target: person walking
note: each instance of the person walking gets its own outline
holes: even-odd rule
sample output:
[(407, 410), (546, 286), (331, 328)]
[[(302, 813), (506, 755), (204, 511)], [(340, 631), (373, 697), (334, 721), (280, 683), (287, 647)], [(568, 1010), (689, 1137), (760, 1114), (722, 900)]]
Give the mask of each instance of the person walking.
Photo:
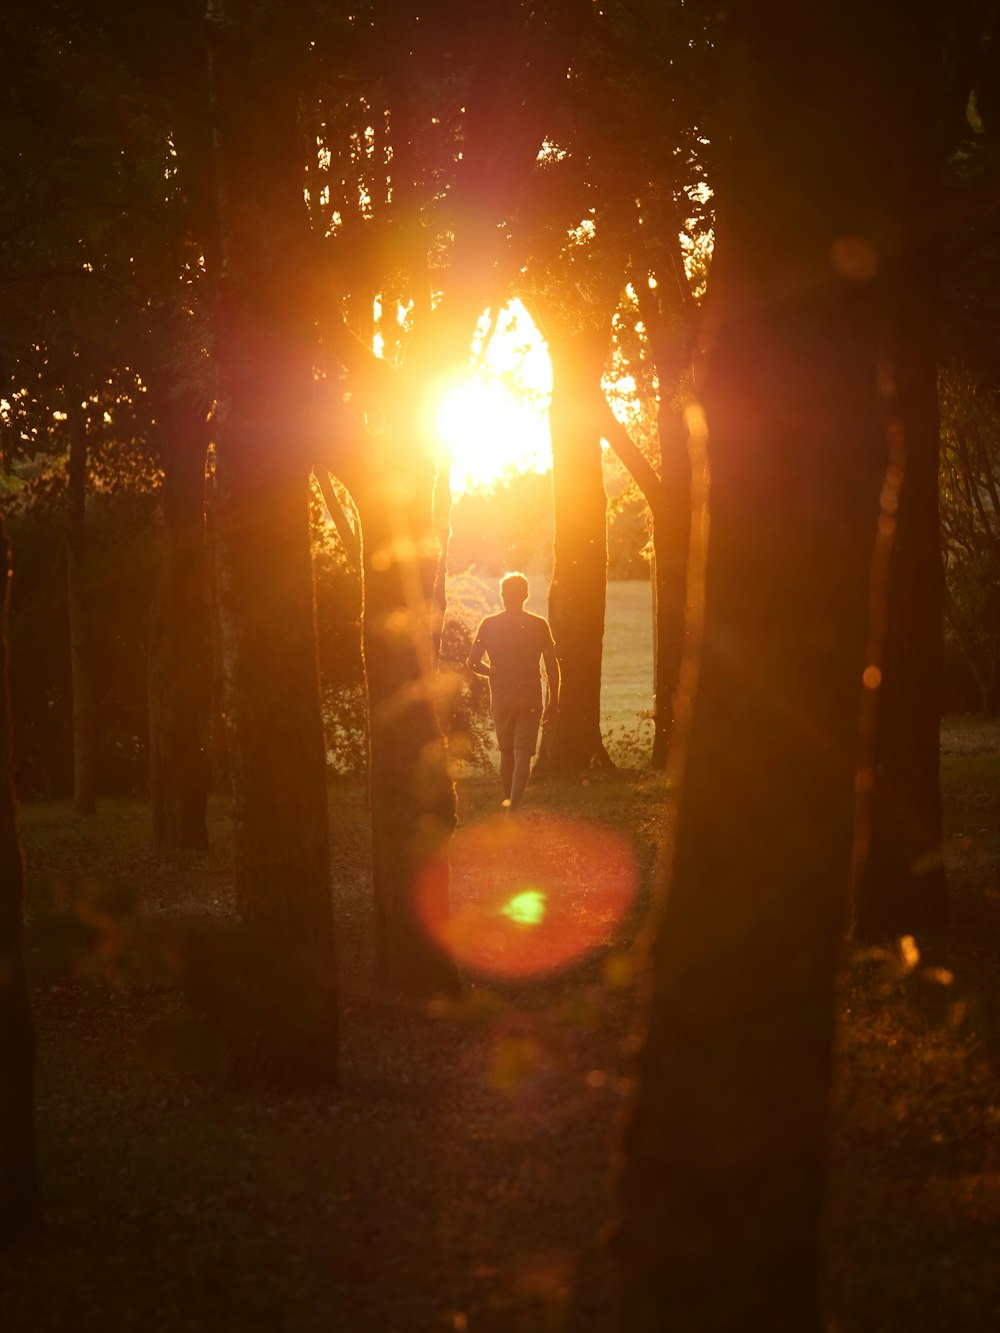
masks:
[[(508, 573), (500, 583), (500, 592), (504, 610), (481, 620), (466, 664), (474, 673), (490, 680), (491, 712), (500, 753), (500, 774), (505, 807), (509, 815), (518, 809), (529, 777), (531, 762), (536, 750), (540, 722), (554, 719), (558, 711), (560, 673), (550, 626), (544, 618), (523, 610), (528, 594), (528, 581), (522, 573)], [(543, 712), (540, 660), (544, 664), (547, 681), (547, 701)]]

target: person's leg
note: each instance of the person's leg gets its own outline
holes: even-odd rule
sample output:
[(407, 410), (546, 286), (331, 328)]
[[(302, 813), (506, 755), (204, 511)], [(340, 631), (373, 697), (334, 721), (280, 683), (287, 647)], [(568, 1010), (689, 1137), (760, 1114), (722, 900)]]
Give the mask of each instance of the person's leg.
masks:
[(509, 806), (512, 796), (512, 789), (515, 770), (515, 753), (512, 749), (500, 752), (500, 776), (503, 793), (504, 804)]
[(513, 744), (513, 759), (509, 809), (514, 812), (520, 805), (530, 774), (532, 759), (536, 749), (541, 709), (536, 704), (532, 703), (518, 709), (515, 725)]
[(491, 710), (500, 754), (500, 777), (503, 795), (503, 805), (508, 806), (510, 801), (515, 761), (515, 735), (516, 713), (510, 702), (502, 700), (492, 702)]
[(529, 777), (533, 750), (518, 749), (512, 754), (511, 775), (511, 781), (509, 795), (509, 809), (514, 812), (519, 806)]

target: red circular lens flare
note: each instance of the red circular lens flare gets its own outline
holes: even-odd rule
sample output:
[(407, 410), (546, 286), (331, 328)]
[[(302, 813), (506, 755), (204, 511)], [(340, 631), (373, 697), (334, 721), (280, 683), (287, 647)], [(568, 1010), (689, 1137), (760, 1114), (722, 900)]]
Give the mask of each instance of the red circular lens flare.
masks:
[[(487, 974), (522, 977), (548, 972), (571, 963), (604, 942), (634, 901), (636, 875), (634, 861), (627, 843), (615, 833), (587, 822), (534, 813), (523, 820), (498, 820), (459, 829), (451, 840), (449, 858), (435, 857), (423, 869), (417, 889), (418, 911), (427, 931), (464, 966)], [(441, 911), (450, 860), (449, 915)]]

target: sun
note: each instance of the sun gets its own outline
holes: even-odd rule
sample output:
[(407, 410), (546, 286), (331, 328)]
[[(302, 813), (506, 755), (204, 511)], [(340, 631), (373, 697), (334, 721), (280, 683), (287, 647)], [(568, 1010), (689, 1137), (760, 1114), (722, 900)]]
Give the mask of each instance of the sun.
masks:
[(531, 472), (545, 472), (551, 469), (551, 444), (546, 418), (531, 404), (520, 401), (503, 382), (477, 375), (449, 386), (442, 395), (437, 410), (437, 435), (452, 456), (452, 487), (455, 492), (492, 488), (508, 476)]
[(484, 317), (472, 348), (472, 366), (463, 374), (437, 387), (432, 406), (434, 434), (452, 458), (452, 487), (454, 492), (493, 488), (507, 477), (533, 472), (543, 473), (551, 470), (551, 444), (547, 410), (551, 393), (551, 367), (545, 343), (523, 305), (517, 300), (503, 310), (491, 335)]

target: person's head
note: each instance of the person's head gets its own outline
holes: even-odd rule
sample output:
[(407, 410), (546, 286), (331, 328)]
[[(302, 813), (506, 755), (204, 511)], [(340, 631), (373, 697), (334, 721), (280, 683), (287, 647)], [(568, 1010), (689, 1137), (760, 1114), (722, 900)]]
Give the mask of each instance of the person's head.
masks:
[(500, 586), (500, 594), (506, 610), (521, 609), (528, 596), (528, 582), (524, 575), (519, 573), (509, 573), (502, 580)]

